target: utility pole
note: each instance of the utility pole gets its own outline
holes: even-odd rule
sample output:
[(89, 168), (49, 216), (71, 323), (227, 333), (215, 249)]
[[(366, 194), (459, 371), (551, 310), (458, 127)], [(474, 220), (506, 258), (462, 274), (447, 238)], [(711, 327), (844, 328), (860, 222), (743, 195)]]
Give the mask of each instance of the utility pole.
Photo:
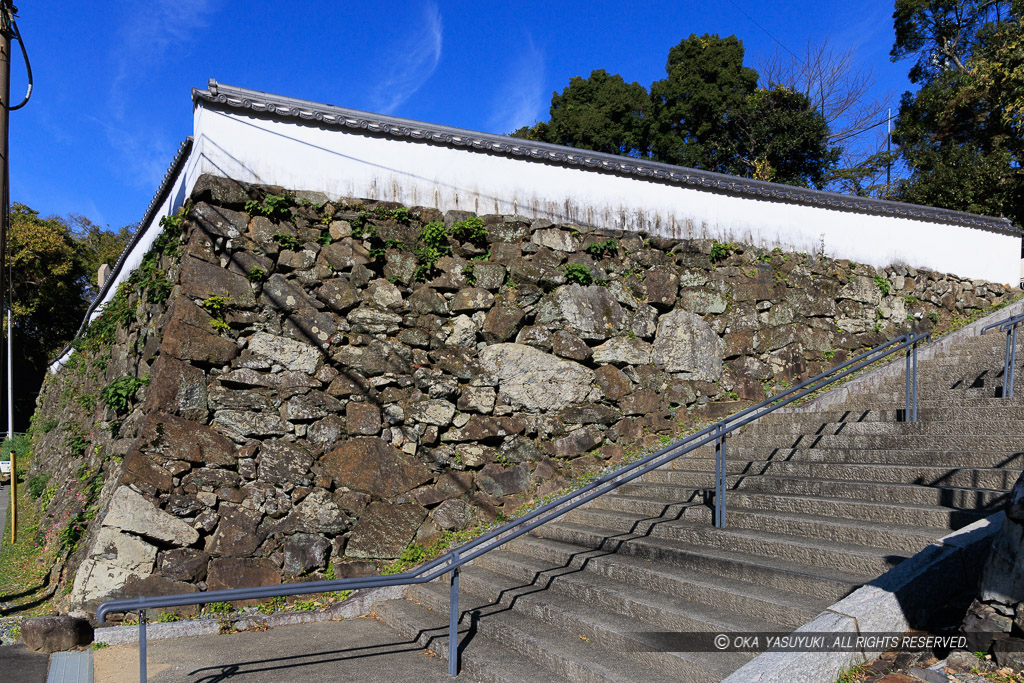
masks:
[(891, 107), (888, 108), (887, 121), (887, 151), (886, 162), (887, 166), (886, 171), (886, 199), (889, 199), (890, 195), (891, 158)]
[[(6, 279), (7, 271), (7, 247), (9, 228), (9, 188), (8, 171), (10, 94), (11, 50), (14, 33), (14, 17), (17, 10), (9, 0), (0, 0), (0, 98), (0, 175), (0, 259), (0, 311), (6, 312), (7, 320), (8, 350), (11, 343), (11, 311), (10, 302), (5, 302), (4, 297), (8, 291)], [(12, 358), (8, 351), (7, 368), (8, 432), (11, 469), (10, 502), (11, 533), (10, 542), (15, 543), (17, 539), (17, 482), (16, 455), (13, 445), (13, 417), (11, 401), (12, 393), (11, 373)]]

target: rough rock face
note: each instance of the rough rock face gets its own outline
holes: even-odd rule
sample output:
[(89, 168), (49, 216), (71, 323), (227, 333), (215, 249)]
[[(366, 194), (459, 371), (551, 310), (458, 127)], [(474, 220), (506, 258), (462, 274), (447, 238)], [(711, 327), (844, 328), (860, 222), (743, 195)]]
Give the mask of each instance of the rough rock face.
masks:
[(961, 633), (967, 637), (970, 651), (991, 652), (1000, 666), (1008, 666), (1018, 670), (1024, 667), (1024, 638), (1020, 635), (1024, 628), (1024, 565), (1020, 562), (1024, 554), (1024, 473), (1022, 473), (1011, 491), (1006, 507), (1006, 516), (1001, 529), (995, 537), (980, 579), (978, 597), (973, 601), (961, 625)]
[[(710, 240), (648, 240), (642, 235), (507, 216), (483, 216), (477, 230), (457, 229), (471, 214), (298, 194), (268, 216), (244, 210), (283, 190), (250, 186), (206, 176), (197, 183), (191, 206), (168, 226), (148, 269), (136, 276), (89, 331), (65, 368), (46, 380), (36, 415), (38, 471), (51, 476), (44, 518), (61, 550), (59, 572), (75, 585), (68, 603), (91, 605), (129, 589), (170, 592), (292, 580), (294, 576), (353, 575), (399, 556), (410, 542), (422, 543), (515, 510), (535, 495), (551, 493), (582, 472), (620, 459), (627, 449), (650, 446), (688, 421), (717, 415), (716, 400), (761, 400), (773, 387), (809, 375), (894, 335), (911, 321), (921, 327), (1005, 300), (1004, 287), (901, 267), (878, 270), (853, 263), (732, 245), (728, 256), (712, 264)], [(437, 220), (449, 228), (436, 260), (424, 260), (422, 227)], [(134, 393), (109, 404), (99, 397), (104, 389), (130, 379)]]

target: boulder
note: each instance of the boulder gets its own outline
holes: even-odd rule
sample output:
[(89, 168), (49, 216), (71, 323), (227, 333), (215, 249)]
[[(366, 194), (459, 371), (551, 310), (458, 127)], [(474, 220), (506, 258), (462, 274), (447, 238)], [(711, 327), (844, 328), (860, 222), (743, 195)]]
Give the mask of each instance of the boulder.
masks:
[(230, 440), (207, 426), (172, 415), (156, 413), (148, 416), (135, 447), (150, 454), (157, 454), (165, 460), (178, 460), (215, 467), (230, 466), (235, 464), (235, 446)]
[(358, 435), (371, 436), (379, 434), (382, 426), (380, 409), (376, 404), (369, 402), (360, 402), (350, 401), (345, 408), (346, 432), (351, 435)]
[(180, 519), (156, 507), (141, 495), (125, 485), (115, 490), (102, 525), (151, 540), (174, 546), (188, 546), (198, 540), (198, 533), (189, 525)]
[(324, 537), (316, 534), (296, 533), (286, 539), (284, 545), (284, 570), (287, 574), (298, 576), (325, 567), (332, 547), (331, 543)]
[(208, 416), (206, 376), (203, 371), (168, 354), (161, 354), (150, 369), (150, 381), (143, 406), (143, 413), (161, 412), (178, 415), (188, 420), (201, 421), (205, 422)]
[(485, 289), (472, 287), (459, 290), (451, 301), (451, 308), (452, 312), (472, 311), (488, 309), (494, 304), (494, 296)]
[(81, 604), (106, 599), (120, 589), (131, 576), (143, 578), (152, 574), (155, 563), (157, 548), (135, 536), (113, 528), (101, 526), (75, 576), (71, 597), (72, 604)]
[(484, 341), (490, 343), (497, 343), (504, 342), (512, 338), (517, 332), (524, 318), (524, 314), (522, 310), (516, 307), (504, 304), (495, 305), (487, 314), (481, 328), (481, 335)]
[(446, 530), (460, 530), (468, 526), (472, 515), (472, 507), (464, 501), (455, 499), (450, 499), (444, 501), (433, 510), (430, 514), (431, 517), (440, 528)]
[(318, 298), (334, 311), (342, 313), (354, 307), (359, 301), (357, 289), (346, 279), (342, 278), (337, 278), (325, 281), (317, 292)]
[(232, 307), (247, 309), (255, 307), (256, 301), (251, 285), (247, 278), (216, 265), (191, 257), (186, 256), (183, 260), (181, 273), (179, 280), (184, 294), (197, 299), (206, 299), (212, 295), (227, 296)]
[(577, 361), (584, 361), (591, 357), (592, 351), (584, 342), (575, 335), (569, 332), (562, 330), (557, 330), (552, 335), (552, 351), (555, 355)]
[(273, 274), (263, 286), (262, 295), (265, 300), (276, 309), (287, 312), (295, 311), (300, 308), (312, 306), (312, 301), (301, 286), (295, 284), (284, 276), (280, 274)]
[(322, 458), (320, 464), (325, 474), (333, 478), (337, 486), (342, 486), (385, 498), (390, 498), (409, 491), (430, 480), (432, 476), (427, 468), (416, 459), (400, 451), (379, 438), (360, 437), (349, 440)]
[[(238, 588), (251, 588), (269, 585), (276, 585), (281, 583), (281, 573), (272, 560), (263, 558), (258, 559), (253, 558), (225, 557), (212, 560), (210, 565), (207, 582), (208, 590), (220, 590)], [(238, 606), (251, 601), (235, 602)]]
[(560, 288), (540, 301), (537, 306), (536, 323), (541, 325), (564, 322), (568, 328), (585, 340), (602, 340), (618, 334), (627, 328), (628, 320), (625, 312), (607, 288), (595, 285), (584, 287), (577, 284), (571, 284)]
[(282, 435), (288, 433), (289, 429), (288, 423), (275, 413), (248, 412), (239, 410), (218, 410), (214, 416), (213, 423), (224, 431), (236, 441), (243, 442), (249, 438), (256, 438)]
[(595, 373), (578, 363), (549, 354), (530, 346), (514, 343), (502, 343), (486, 347), (479, 353), (479, 361), (484, 370), (495, 377), (499, 383), (499, 392), (515, 409), (536, 410), (559, 410), (571, 404), (581, 402), (590, 394)]
[(67, 615), (52, 615), (25, 619), (21, 624), (21, 638), (29, 650), (40, 653), (50, 653), (75, 649), (79, 646), (91, 643), (93, 638), (93, 629), (88, 620)]
[(213, 536), (208, 539), (206, 551), (215, 556), (243, 557), (251, 555), (259, 548), (265, 536), (259, 533), (259, 525), (263, 515), (258, 511), (223, 502), (219, 507), (220, 521)]
[(238, 355), (238, 346), (233, 340), (216, 334), (212, 326), (212, 317), (193, 303), (188, 297), (177, 297), (169, 308), (165, 317), (166, 325), (163, 330), (162, 341), (162, 350), (176, 359), (212, 364), (225, 364)]
[(595, 425), (589, 425), (572, 432), (568, 435), (552, 442), (553, 453), (560, 457), (572, 457), (589, 451), (600, 445), (603, 441), (603, 432)]
[(621, 336), (612, 338), (593, 349), (593, 359), (595, 363), (622, 365), (642, 365), (651, 363), (653, 350), (651, 345), (640, 339)]
[(346, 549), (346, 554), (351, 557), (373, 559), (396, 559), (413, 539), (419, 527), (426, 517), (428, 511), (419, 505), (411, 503), (398, 504), (382, 503), (373, 503), (366, 508), (351, 533)]
[(259, 459), (259, 480), (275, 484), (282, 485), (290, 483), (301, 486), (308, 486), (311, 482), (310, 468), (313, 462), (313, 457), (304, 449), (292, 443), (275, 439), (263, 442), (260, 448)]
[(607, 365), (599, 368), (595, 371), (595, 382), (604, 394), (605, 398), (612, 401), (617, 401), (630, 393), (632, 389), (629, 378), (620, 369)]
[(692, 313), (681, 310), (675, 310), (661, 316), (658, 322), (657, 331), (653, 347), (652, 360), (660, 368), (668, 372), (680, 373), (680, 378), (713, 382), (720, 381), (722, 374), (722, 360), (724, 353), (724, 345), (721, 339), (703, 319)]
[(251, 352), (262, 355), (268, 358), (290, 370), (302, 372), (310, 375), (314, 373), (322, 355), (315, 346), (291, 339), (262, 332), (257, 332), (250, 338), (248, 347)]
[(159, 553), (157, 569), (162, 576), (173, 581), (192, 583), (205, 580), (210, 556), (204, 551), (193, 548), (176, 548)]
[(431, 399), (410, 403), (405, 412), (405, 419), (410, 422), (416, 422), (443, 427), (450, 425), (457, 407), (450, 402), (442, 399)]

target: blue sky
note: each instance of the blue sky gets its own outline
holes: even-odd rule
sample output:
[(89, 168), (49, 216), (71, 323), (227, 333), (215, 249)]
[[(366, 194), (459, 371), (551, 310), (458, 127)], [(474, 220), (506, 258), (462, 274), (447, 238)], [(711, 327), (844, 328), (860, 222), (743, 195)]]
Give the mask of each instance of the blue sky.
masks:
[[(809, 42), (829, 38), (835, 48), (854, 50), (858, 65), (875, 69), (878, 96), (889, 93), (896, 109), (909, 63), (890, 63), (892, 0), (866, 0), (855, 3), (832, 0), (767, 3), (752, 0), (623, 2), (445, 1), (346, 3), (320, 1), (120, 0), (104, 3), (60, 0), (22, 4), (19, 25), (28, 47), (35, 77), (35, 92), (28, 106), (11, 114), (11, 196), (46, 215), (78, 213), (112, 228), (140, 220), (180, 141), (192, 132), (191, 87), (205, 87), (207, 79), (355, 108), (478, 130), (502, 133), (546, 117), (552, 91), (564, 88), (570, 78), (600, 67), (646, 86), (663, 76), (667, 50), (692, 33), (736, 34), (746, 44), (748, 65), (780, 48), (766, 32), (798, 54)], [(24, 68), (16, 55), (11, 97), (17, 101), (24, 91)]]

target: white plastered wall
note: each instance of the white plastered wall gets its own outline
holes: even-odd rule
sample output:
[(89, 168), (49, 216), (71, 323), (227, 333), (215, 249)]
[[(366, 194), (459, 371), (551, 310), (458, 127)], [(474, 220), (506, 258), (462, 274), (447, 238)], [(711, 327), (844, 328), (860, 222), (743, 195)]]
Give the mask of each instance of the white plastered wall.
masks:
[(195, 145), (193, 152), (199, 171), (251, 182), (324, 192), (331, 197), (360, 197), (487, 214), (515, 214), (598, 227), (643, 231), (666, 237), (707, 237), (810, 252), (824, 250), (827, 255), (882, 267), (896, 263), (1016, 286), (1020, 275), (1020, 238), (961, 226), (736, 197), (635, 178), (419, 142), (376, 137), (345, 130), (264, 119), (206, 108), (200, 104), (195, 111)]

